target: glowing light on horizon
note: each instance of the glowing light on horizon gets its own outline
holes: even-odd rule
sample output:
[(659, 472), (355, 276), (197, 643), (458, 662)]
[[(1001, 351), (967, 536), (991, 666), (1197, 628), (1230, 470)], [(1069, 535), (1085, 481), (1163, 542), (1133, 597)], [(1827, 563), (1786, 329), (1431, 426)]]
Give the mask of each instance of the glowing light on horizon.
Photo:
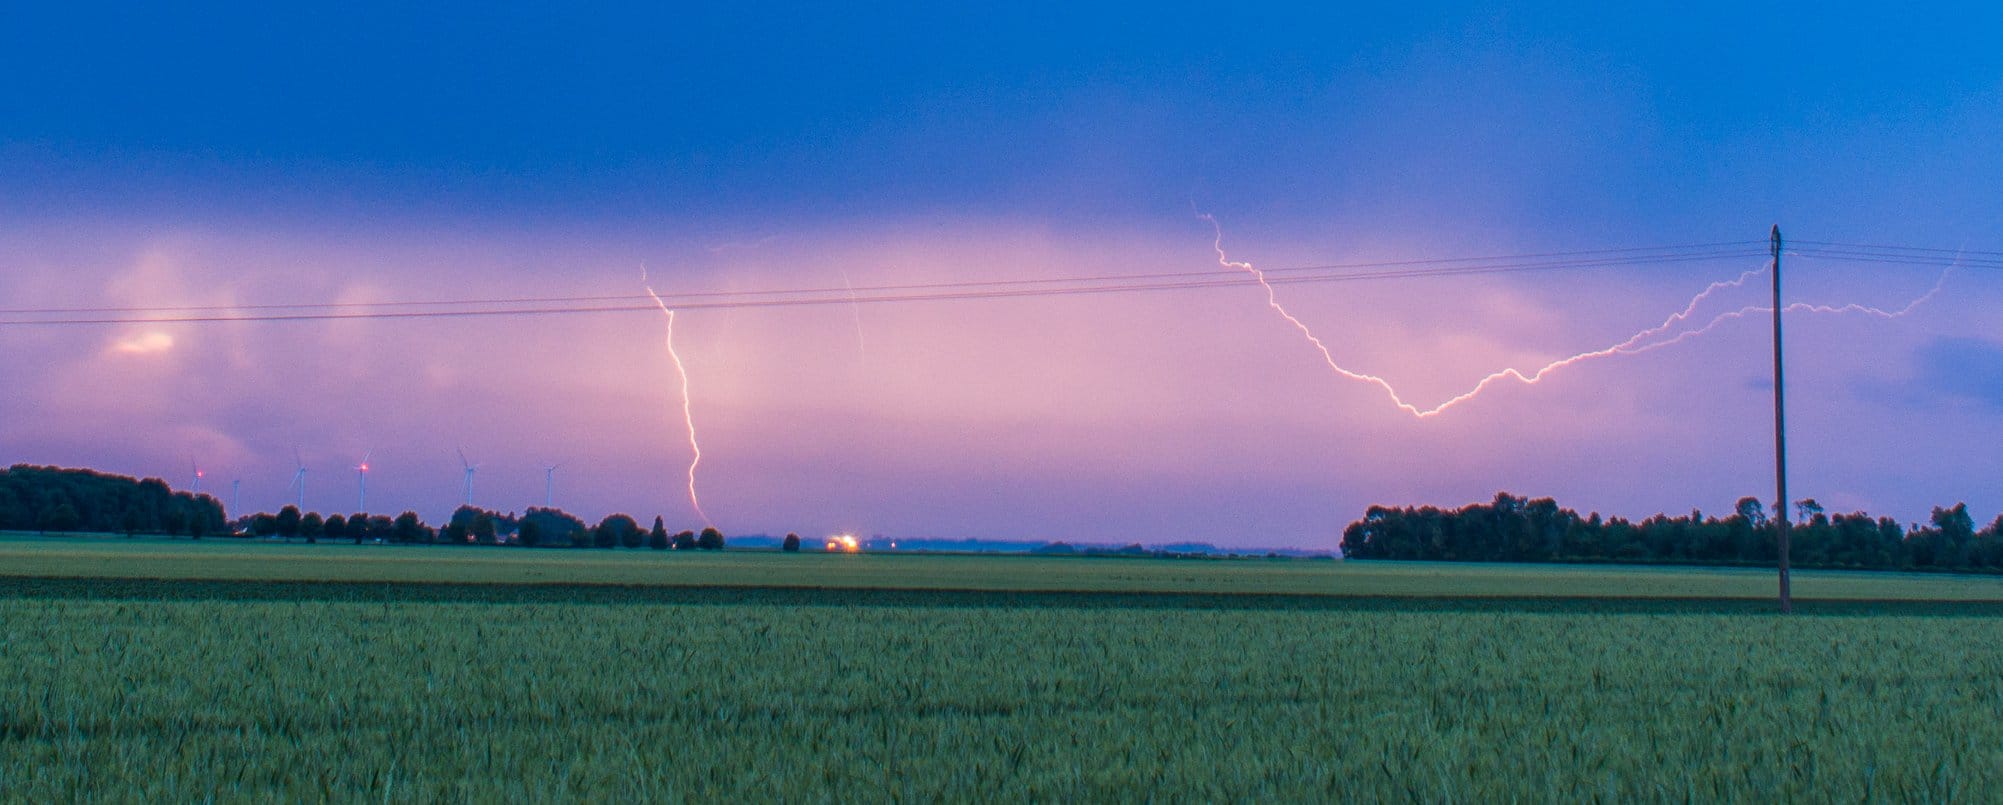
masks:
[(838, 534), (829, 537), (826, 542), (826, 551), (842, 553), (860, 553), (860, 543), (857, 537), (851, 534)]
[(666, 305), (662, 297), (653, 290), (648, 282), (646, 270), (642, 265), (642, 276), (643, 286), (665, 315), (667, 320), (666, 347), (680, 380), (683, 418), (693, 456), (687, 470), (687, 493), (694, 511), (709, 526), (715, 525), (700, 505), (696, 482), (697, 472), (702, 456), (693, 415), (689, 376), (674, 344), (675, 311)]
[[(1279, 303), (1274, 287), (1268, 282), (1264, 273), (1249, 262), (1230, 260), (1222, 245), (1221, 226), (1212, 215), (1199, 212), (1197, 216), (1214, 227), (1213, 247), (1220, 265), (1249, 273), (1266, 292), (1268, 306), (1292, 325), (1318, 350), (1326, 365), (1340, 376), (1377, 387), (1384, 392), (1394, 406), (1419, 420), (1429, 419), (1476, 397), (1501, 380), (1514, 380), (1524, 385), (1535, 385), (1551, 373), (1584, 362), (1617, 355), (1638, 355), (1703, 335), (1725, 323), (1752, 315), (1772, 312), (1772, 307), (1750, 306), (1717, 315), (1701, 327), (1663, 338), (1679, 325), (1688, 322), (1705, 300), (1718, 291), (1743, 286), (1749, 279), (1769, 272), (1771, 264), (1743, 272), (1735, 279), (1713, 282), (1692, 298), (1684, 308), (1657, 325), (1638, 332), (1611, 346), (1582, 352), (1550, 362), (1527, 374), (1511, 366), (1488, 374), (1468, 390), (1427, 409), (1406, 400), (1388, 380), (1378, 376), (1345, 368), (1336, 361), (1328, 347), (1300, 320)], [(1889, 320), (1901, 318), (1939, 294), (1951, 268), (1943, 271), (1931, 290), (1894, 312), (1854, 303), (1838, 306), (1796, 303), (1785, 306), (1782, 313), (1864, 314)]]

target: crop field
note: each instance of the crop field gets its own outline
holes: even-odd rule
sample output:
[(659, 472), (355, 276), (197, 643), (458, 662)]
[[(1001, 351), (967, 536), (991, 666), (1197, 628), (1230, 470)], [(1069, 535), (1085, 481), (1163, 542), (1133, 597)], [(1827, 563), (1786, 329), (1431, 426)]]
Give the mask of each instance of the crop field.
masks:
[[(2003, 615), (1990, 578), (1812, 576), (1828, 597), (1887, 602), (1903, 591), (1923, 607), (1842, 606), (1782, 619), (1729, 596), (1765, 594), (1769, 576), (1752, 571), (1195, 561), (428, 549), (18, 539), (0, 547), (0, 799), (520, 799), (744, 797), (764, 799), (1627, 799), (1992, 799), (2003, 784)], [(426, 597), (430, 583), (537, 594)], [(1569, 588), (1662, 594), (1650, 607)], [(1004, 581), (1041, 595), (955, 597), (952, 590), (1007, 592)], [(896, 596), (871, 598), (884, 577), (906, 583)], [(228, 577), (247, 562), (272, 562), (262, 574)], [(723, 591), (708, 598), (661, 596), (674, 589)], [(505, 580), (540, 567), (550, 584)], [(1720, 600), (1691, 598), (1690, 589), (1726, 591)]]
[[(939, 590), (1418, 597), (1768, 599), (1775, 593), (1772, 570), (1727, 568), (1359, 562), (1301, 560), (922, 555), (667, 551), (615, 549), (525, 549), (254, 542), (222, 539), (188, 540), (11, 536), (0, 536), (0, 585), (9, 577), (493, 585), (619, 585), (635, 587), (749, 587), (878, 590)], [(1898, 601), (2003, 602), (2003, 576), (1833, 571), (1797, 571), (1795, 594), (1804, 599)]]

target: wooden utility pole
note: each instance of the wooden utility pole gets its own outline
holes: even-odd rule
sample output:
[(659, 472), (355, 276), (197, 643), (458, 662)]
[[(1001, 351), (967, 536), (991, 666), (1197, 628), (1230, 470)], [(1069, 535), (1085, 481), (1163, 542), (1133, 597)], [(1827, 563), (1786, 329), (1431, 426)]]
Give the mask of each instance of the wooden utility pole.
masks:
[(1777, 500), (1776, 522), (1777, 532), (1779, 606), (1783, 614), (1792, 612), (1790, 576), (1790, 535), (1787, 509), (1789, 505), (1786, 483), (1785, 419), (1782, 324), (1781, 262), (1782, 238), (1776, 223), (1770, 233), (1773, 288), (1773, 314), (1775, 465), (1775, 476)]

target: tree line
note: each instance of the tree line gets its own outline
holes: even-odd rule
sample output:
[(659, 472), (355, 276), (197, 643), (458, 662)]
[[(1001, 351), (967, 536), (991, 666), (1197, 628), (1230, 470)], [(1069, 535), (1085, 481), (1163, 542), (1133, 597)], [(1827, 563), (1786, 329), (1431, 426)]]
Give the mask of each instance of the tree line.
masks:
[(432, 527), (410, 510), (394, 518), (360, 513), (351, 515), (303, 513), (289, 504), (276, 513), (259, 513), (239, 519), (235, 532), (241, 536), (306, 540), (309, 544), (323, 539), (424, 544), (476, 545), (506, 545), (529, 547), (696, 549), (721, 551), (726, 545), (725, 537), (716, 527), (669, 533), (663, 517), (655, 517), (651, 529), (643, 528), (630, 514), (610, 514), (593, 527), (561, 509), (532, 507), (519, 516), (467, 506), (458, 507), (444, 527)]
[(152, 534), (199, 537), (228, 533), (223, 506), (211, 496), (175, 492), (160, 478), (139, 479), (87, 470), (21, 464), (0, 470), (0, 530)]
[[(1731, 514), (1716, 518), (1694, 510), (1686, 516), (1656, 515), (1637, 522), (1560, 508), (1551, 498), (1527, 499), (1500, 492), (1492, 502), (1458, 508), (1370, 506), (1363, 518), (1346, 526), (1341, 544), (1344, 558), (1492, 562), (1581, 562), (1604, 561), (1711, 564), (1768, 564), (1777, 562), (1777, 522), (1758, 498), (1741, 498)], [(1932, 509), (1928, 523), (1904, 525), (1889, 517), (1874, 518), (1862, 512), (1830, 515), (1813, 498), (1795, 502), (1796, 516), (1790, 528), (1790, 561), (1794, 566), (1861, 569), (2003, 571), (2003, 515), (1978, 530), (1964, 503)]]
[[(655, 518), (651, 529), (642, 528), (629, 514), (613, 514), (593, 526), (560, 509), (532, 507), (519, 516), (462, 505), (443, 527), (433, 527), (411, 510), (396, 516), (305, 512), (290, 504), (275, 513), (259, 513), (231, 519), (214, 496), (175, 492), (160, 478), (141, 479), (91, 470), (20, 464), (0, 470), (0, 530), (140, 535), (269, 537), (308, 540), (543, 547), (693, 549), (722, 550), (727, 542), (716, 527), (670, 533), (662, 517)], [(798, 550), (798, 536), (788, 535), (786, 550)]]

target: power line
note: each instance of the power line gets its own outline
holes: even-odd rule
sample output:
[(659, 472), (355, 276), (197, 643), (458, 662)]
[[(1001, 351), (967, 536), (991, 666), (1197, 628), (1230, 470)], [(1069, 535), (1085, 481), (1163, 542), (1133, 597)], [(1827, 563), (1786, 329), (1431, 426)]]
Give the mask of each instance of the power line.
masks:
[(1955, 254), (2003, 258), (2003, 252), (1944, 248), (1852, 243), (1802, 240), (1789, 239), (1789, 244), (1796, 247), (1803, 246), (1844, 249), (1872, 250), (1890, 252), (1909, 252)]
[(1961, 256), (1950, 253), (1918, 254), (1896, 254), (1846, 250), (1818, 249), (1789, 249), (1786, 254), (1836, 262), (1905, 265), (1923, 267), (1954, 267), (1976, 269), (2003, 269), (2003, 259)]
[[(0, 326), (151, 324), (494, 317), (623, 313), (659, 310), (649, 297), (623, 296), (524, 298), (509, 300), (457, 300), (426, 302), (322, 303), (293, 305), (126, 308), (44, 308), (50, 314), (191, 313), (197, 315), (137, 316), (116, 315), (4, 320)], [(975, 300), (1236, 287), (1253, 283), (1237, 271), (1210, 271), (1042, 279), (915, 284), (857, 288), (854, 296), (847, 287), (733, 292), (708, 292), (662, 297), (673, 301), (676, 310), (727, 309)], [(1466, 262), (1478, 258), (1268, 269), (1273, 284), (1288, 284), (1459, 276), (1595, 268), (1616, 268), (1741, 258), (1757, 254), (1746, 249), (1671, 252), (1655, 248), (1572, 253), (1599, 257), (1533, 262), (1443, 265), (1439, 263)], [(1414, 266), (1383, 271), (1330, 273), (1330, 269), (1353, 268), (1361, 265)], [(444, 310), (378, 310), (373, 307), (451, 307)], [(245, 310), (328, 312), (208, 313)], [(26, 309), (12, 314), (32, 314)]]
[[(1739, 248), (1758, 244), (1749, 241), (1492, 256), (1310, 265), (1264, 269), (1268, 273), (1294, 273), (1376, 268), (1408, 269), (1416, 267), (1490, 264), (1517, 269), (1523, 261), (1553, 258), (1579, 258), (1550, 264), (1552, 268), (1595, 267), (1602, 265), (1627, 265), (1629, 260), (1647, 261), (1652, 257), (1734, 257), (1756, 253)], [(613, 302), (637, 302), (654, 298), (643, 294), (362, 302), (103, 307), (57, 307), (0, 309), (0, 315), (80, 314), (95, 313), (158, 313), (218, 311), (353, 309), (388, 307), (439, 307), (517, 304), (567, 304)], [(1028, 286), (1052, 284), (1166, 279), (1237, 275), (1236, 270), (1208, 269), (1199, 271), (1114, 274), (1032, 279), (942, 282), (893, 285), (828, 287), (770, 290), (689, 292), (661, 296), (666, 300), (868, 292), (872, 293), (965, 288)]]

